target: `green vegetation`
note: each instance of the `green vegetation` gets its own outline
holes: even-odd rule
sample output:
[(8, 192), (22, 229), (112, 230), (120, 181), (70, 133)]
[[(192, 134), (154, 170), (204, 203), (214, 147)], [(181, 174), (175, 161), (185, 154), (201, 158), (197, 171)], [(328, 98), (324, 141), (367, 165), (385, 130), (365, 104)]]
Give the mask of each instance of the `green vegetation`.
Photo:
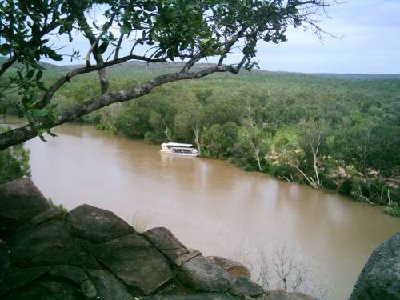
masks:
[[(34, 0), (30, 1), (10, 0), (0, 4), (0, 55), (4, 57), (0, 62), (0, 112), (7, 112), (8, 108), (17, 109), (18, 113), (26, 118), (29, 124), (0, 134), (0, 150), (19, 144), (37, 136), (43, 138), (43, 133), (51, 133), (51, 128), (76, 119), (113, 103), (124, 102), (139, 98), (167, 83), (190, 79), (198, 79), (216, 73), (228, 73), (237, 74), (241, 69), (251, 70), (256, 64), (257, 42), (279, 43), (287, 41), (286, 33), (289, 28), (299, 28), (311, 30), (319, 37), (322, 32), (318, 24), (321, 12), (337, 1), (331, 0), (293, 1), (281, 0), (244, 1), (222, 0), (205, 1), (147, 0), (137, 1), (115, 0), (70, 0)], [(108, 77), (109, 68), (130, 61), (152, 63), (181, 61), (181, 67), (175, 72), (154, 77), (140, 84), (135, 81), (125, 88), (116, 91)], [(85, 86), (80, 95), (83, 101), (67, 110), (62, 109), (68, 103), (59, 105), (53, 101), (55, 94), (75, 77), (97, 72), (99, 87)], [(44, 58), (51, 61), (75, 60), (84, 61), (85, 65), (73, 69), (65, 68), (55, 75), (54, 67), (41, 63)], [(212, 56), (218, 63), (201, 69), (197, 68), (198, 62)], [(54, 77), (50, 84), (45, 84), (51, 70)], [(236, 61), (229, 63), (225, 62), (230, 56)], [(78, 36), (84, 38), (85, 42), (74, 40)], [(158, 116), (154, 115), (153, 127)], [(64, 43), (67, 39), (68, 48)]]
[[(92, 123), (99, 129), (106, 129), (131, 138), (144, 139), (152, 142), (173, 141), (195, 143), (203, 157), (226, 159), (247, 171), (260, 171), (288, 181), (293, 181), (319, 188), (334, 189), (357, 200), (387, 206), (386, 212), (397, 217), (400, 213), (400, 193), (399, 189), (400, 173), (400, 90), (399, 75), (313, 75), (252, 71), (237, 75), (219, 74), (198, 80), (173, 83), (156, 88), (149, 94), (129, 103), (117, 103), (83, 117), (78, 120)], [(143, 82), (155, 76), (179, 69), (175, 64), (158, 64), (150, 69), (144, 64), (130, 63), (109, 70), (109, 80), (113, 89), (118, 90)], [(94, 74), (88, 74), (72, 80), (58, 91), (54, 100), (60, 110), (68, 109), (97, 94), (99, 87)], [(52, 73), (59, 72), (54, 68), (44, 80), (51, 83)]]
[[(0, 55), (7, 57), (0, 60), (0, 113), (17, 113), (25, 116), (30, 124), (0, 134), (0, 149), (6, 149), (47, 132), (54, 126), (79, 119), (91, 122), (99, 129), (108, 129), (127, 136), (156, 142), (171, 140), (195, 143), (203, 156), (228, 159), (233, 163), (247, 170), (258, 170), (286, 180), (307, 184), (315, 188), (333, 188), (358, 200), (388, 206), (387, 211), (395, 216), (399, 210), (400, 136), (399, 81), (397, 76), (331, 75), (310, 75), (258, 72), (240, 73), (243, 69), (250, 70), (257, 65), (256, 46), (258, 41), (278, 43), (287, 41), (285, 33), (289, 27), (308, 27), (321, 34), (316, 18), (318, 14), (335, 1), (314, 0), (310, 1), (160, 1), (149, 0), (129, 2), (117, 0), (101, 1), (73, 1), (51, 0), (41, 3), (12, 0), (0, 5)], [(79, 34), (87, 39), (86, 66), (57, 68), (40, 62), (45, 58), (58, 62), (67, 56), (73, 59), (82, 56), (76, 49), (67, 55), (50, 39), (55, 35), (67, 37), (72, 45)], [(208, 57), (218, 58), (218, 64), (199, 65), (200, 61)], [(238, 58), (235, 63), (228, 65), (225, 59), (232, 54)], [(86, 15), (103, 15), (95, 22), (89, 22)], [(124, 67), (121, 62), (136, 61)], [(181, 65), (173, 64), (158, 64), (179, 61)]]
[[(0, 151), (0, 184), (19, 178), (30, 175), (29, 156), (29, 152), (20, 144)], [(0, 127), (0, 132), (7, 129)]]
[[(400, 87), (399, 76), (362, 75), (346, 76), (311, 75), (254, 71), (233, 76), (221, 74), (195, 81), (174, 83), (157, 88), (151, 93), (131, 103), (116, 104), (80, 119), (92, 123), (100, 129), (107, 129), (132, 138), (143, 139), (153, 142), (174, 141), (194, 143), (201, 151), (201, 156), (226, 159), (248, 171), (258, 170), (285, 180), (299, 182), (313, 187), (334, 189), (359, 201), (388, 206), (386, 211), (393, 215), (399, 215), (400, 194), (399, 190), (400, 150)], [(116, 89), (146, 80), (156, 72), (161, 73), (171, 69), (171, 65), (159, 65), (157, 69), (150, 70), (131, 64), (113, 70), (109, 75)], [(74, 81), (62, 89), (56, 97), (60, 104), (72, 106), (86, 97), (85, 93), (96, 93), (95, 76), (86, 76)]]

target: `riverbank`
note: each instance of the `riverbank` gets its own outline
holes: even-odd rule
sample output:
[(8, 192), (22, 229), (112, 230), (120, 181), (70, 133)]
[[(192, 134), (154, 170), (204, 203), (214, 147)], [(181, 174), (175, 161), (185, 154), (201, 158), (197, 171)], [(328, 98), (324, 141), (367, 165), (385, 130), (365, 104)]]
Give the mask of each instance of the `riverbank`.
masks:
[[(287, 160), (296, 160), (295, 156), (297, 156), (296, 149), (280, 149), (281, 153), (276, 152), (275, 150), (265, 151), (265, 156), (257, 159), (248, 154), (244, 154), (241, 149), (236, 153), (233, 152), (227, 155), (221, 155), (217, 152), (210, 151), (207, 147), (200, 146), (200, 157), (205, 158), (225, 160), (239, 168), (249, 172), (258, 172), (270, 175), (280, 180), (297, 183), (310, 186), (315, 189), (321, 189), (327, 191), (333, 191), (349, 197), (354, 201), (366, 203), (370, 205), (381, 206), (384, 212), (394, 217), (400, 217), (400, 190), (399, 186), (400, 178), (397, 173), (393, 173), (393, 177), (385, 177), (376, 170), (368, 169), (364, 175), (355, 169), (353, 165), (343, 165), (344, 162), (334, 161), (327, 156), (314, 161), (320, 170), (303, 170), (297, 165), (293, 163), (287, 162)], [(104, 130), (130, 138), (129, 135), (125, 134), (110, 124), (110, 120), (105, 125), (102, 118), (93, 118), (90, 117), (83, 122), (94, 126), (99, 130)], [(149, 138), (141, 139), (159, 146), (160, 141)], [(233, 144), (230, 146), (235, 149), (236, 145)], [(293, 153), (288, 155), (288, 151)]]
[[(257, 170), (281, 179), (314, 187), (335, 190), (358, 201), (386, 207), (386, 212), (395, 216), (400, 215), (400, 173), (400, 134), (398, 100), (400, 88), (398, 76), (374, 75), (314, 75), (271, 72), (244, 72), (237, 75), (218, 74), (198, 80), (177, 82), (154, 89), (151, 93), (131, 102), (114, 104), (81, 119), (94, 125), (100, 129), (107, 129), (130, 138), (142, 139), (158, 143), (169, 141), (196, 143), (204, 157), (226, 159), (246, 170)], [(55, 95), (53, 103), (62, 111), (97, 94), (98, 82), (90, 75), (75, 78)], [(123, 64), (117, 68), (109, 69), (110, 92), (145, 81), (154, 75), (168, 70), (139, 68)]]
[[(283, 73), (254, 72), (240, 74), (236, 76), (216, 75), (196, 81), (176, 83), (154, 90), (151, 94), (130, 103), (118, 104), (84, 118), (102, 129), (108, 129), (128, 137), (157, 142), (171, 141), (193, 143), (200, 148), (203, 157), (226, 159), (246, 170), (257, 170), (281, 179), (314, 187), (335, 190), (358, 201), (387, 207), (387, 212), (393, 215), (400, 214), (399, 166), (400, 162), (400, 133), (397, 97), (400, 90), (399, 82), (396, 77), (374, 76), (325, 76)], [(119, 79), (120, 73), (116, 72), (114, 77)], [(77, 91), (69, 90), (74, 96)]]

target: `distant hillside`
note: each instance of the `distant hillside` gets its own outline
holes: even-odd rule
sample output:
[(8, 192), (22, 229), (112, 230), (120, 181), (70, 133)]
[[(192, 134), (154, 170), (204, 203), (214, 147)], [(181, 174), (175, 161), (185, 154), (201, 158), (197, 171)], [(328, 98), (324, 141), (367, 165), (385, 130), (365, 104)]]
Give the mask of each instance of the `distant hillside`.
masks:
[(400, 79), (400, 74), (330, 74), (326, 73), (328, 74), (313, 74), (313, 75), (325, 78), (341, 79), (352, 80), (385, 80), (390, 79), (388, 80), (396, 79)]
[[(259, 74), (293, 75), (309, 75), (324, 78), (351, 80), (385, 80), (400, 79), (400, 74), (341, 74), (319, 73), (303, 73), (279, 71), (271, 71), (259, 69), (255, 69), (250, 73)], [(173, 72), (180, 70), (185, 63), (179, 62), (150, 63), (134, 61), (130, 61), (109, 67), (108, 69), (113, 71), (126, 70), (133, 70), (158, 73)], [(46, 62), (42, 62), (39, 64), (47, 70), (62, 71), (72, 70), (71, 69), (84, 66), (83, 64), (71, 65), (57, 65)], [(215, 66), (213, 63), (200, 63), (192, 69), (197, 70)], [(7, 58), (0, 56), (0, 64), (4, 63)], [(20, 67), (20, 64), (15, 64), (12, 68)], [(248, 73), (246, 70), (241, 72)]]
[[(65, 66), (58, 66), (51, 63), (43, 62), (38, 63), (47, 70), (58, 70), (63, 71), (68, 69), (71, 67)], [(9, 69), (13, 69), (17, 68), (22, 67), (22, 64), (18, 63), (16, 63)], [(0, 64), (3, 64), (7, 59), (6, 57), (0, 56)]]

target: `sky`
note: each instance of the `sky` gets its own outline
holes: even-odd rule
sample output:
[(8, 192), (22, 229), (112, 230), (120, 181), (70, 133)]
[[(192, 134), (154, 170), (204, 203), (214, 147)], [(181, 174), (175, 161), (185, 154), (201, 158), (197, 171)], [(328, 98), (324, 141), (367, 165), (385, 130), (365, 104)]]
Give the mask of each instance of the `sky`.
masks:
[[(257, 47), (257, 56), (260, 68), (265, 70), (310, 73), (373, 74), (400, 74), (400, 0), (336, 0), (341, 2), (326, 9), (327, 15), (321, 15), (319, 25), (327, 33), (320, 39), (310, 31), (305, 31), (301, 29), (290, 29), (287, 35), (288, 41), (280, 44), (266, 43), (260, 43)], [(75, 49), (79, 49), (81, 54), (87, 53), (87, 48), (83, 46), (83, 41), (78, 38), (75, 41)], [(228, 63), (233, 62), (236, 56), (232, 56), (231, 60), (227, 60)], [(208, 62), (215, 62), (212, 58)], [(83, 63), (82, 60), (75, 63)]]
[(320, 26), (335, 38), (325, 34), (322, 41), (310, 32), (305, 32), (298, 30), (288, 32), (288, 42), (276, 45), (263, 43), (258, 48), (258, 57), (261, 68), (274, 71), (285, 71), (309, 73), (352, 73), (375, 74), (400, 74), (400, 0), (348, 0), (327, 9), (327, 16), (321, 16)]

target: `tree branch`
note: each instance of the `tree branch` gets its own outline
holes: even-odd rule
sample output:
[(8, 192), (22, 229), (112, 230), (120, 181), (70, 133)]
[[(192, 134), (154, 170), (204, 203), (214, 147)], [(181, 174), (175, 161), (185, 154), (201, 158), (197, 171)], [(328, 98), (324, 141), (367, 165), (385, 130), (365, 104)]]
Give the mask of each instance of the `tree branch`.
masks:
[[(90, 54), (92, 52), (97, 65), (103, 65), (104, 63), (102, 56), (98, 49), (99, 48), (98, 43), (101, 38), (105, 32), (109, 29), (113, 22), (115, 16), (113, 15), (108, 23), (105, 24), (103, 29), (96, 39), (96, 37), (88, 23), (84, 14), (83, 10), (78, 10), (79, 4), (76, 0), (72, 1), (76, 9), (77, 13), (77, 17), (78, 23), (82, 30), (83, 30), (84, 34), (90, 43), (90, 48), (87, 54), (86, 59), (86, 66), (89, 67), (90, 65)], [(107, 94), (109, 91), (109, 83), (107, 79), (106, 70), (105, 68), (99, 68), (98, 71), (99, 80), (102, 94)]]
[[(180, 72), (162, 75), (159, 76), (149, 81), (128, 89), (119, 91), (115, 93), (104, 94), (94, 97), (89, 100), (63, 112), (61, 114), (56, 121), (45, 124), (47, 128), (51, 128), (55, 126), (60, 125), (66, 122), (72, 121), (82, 116), (90, 113), (98, 109), (112, 104), (118, 102), (124, 102), (141, 97), (142, 96), (151, 92), (154, 88), (170, 82), (173, 82), (183, 80), (201, 78), (214, 73), (221, 72), (230, 72), (235, 73), (237, 72), (236, 68), (229, 66), (219, 66), (215, 66), (203, 69), (196, 72), (188, 73), (184, 73)], [(10, 131), (0, 134), (0, 150), (5, 149), (11, 146), (24, 142), (37, 136), (38, 134), (38, 130), (27, 125)]]
[(41, 101), (41, 108), (48, 104), (54, 95), (56, 91), (60, 89), (65, 83), (69, 82), (74, 77), (78, 75), (86, 74), (97, 70), (132, 60), (137, 60), (151, 63), (156, 62), (164, 62), (167, 60), (164, 58), (159, 58), (155, 59), (149, 58), (142, 56), (133, 54), (117, 59), (112, 60), (108, 62), (103, 63), (102, 65), (88, 66), (77, 68), (72, 70), (58, 79), (47, 91), (43, 97)]
[(119, 51), (121, 48), (122, 43), (124, 35), (125, 34), (121, 34), (118, 40), (117, 45), (115, 50), (114, 59), (115, 60), (117, 60), (119, 56)]
[(183, 68), (181, 69), (181, 73), (187, 73), (200, 59), (204, 57), (202, 53), (200, 52), (197, 54), (192, 56), (192, 57), (188, 62), (184, 64)]

